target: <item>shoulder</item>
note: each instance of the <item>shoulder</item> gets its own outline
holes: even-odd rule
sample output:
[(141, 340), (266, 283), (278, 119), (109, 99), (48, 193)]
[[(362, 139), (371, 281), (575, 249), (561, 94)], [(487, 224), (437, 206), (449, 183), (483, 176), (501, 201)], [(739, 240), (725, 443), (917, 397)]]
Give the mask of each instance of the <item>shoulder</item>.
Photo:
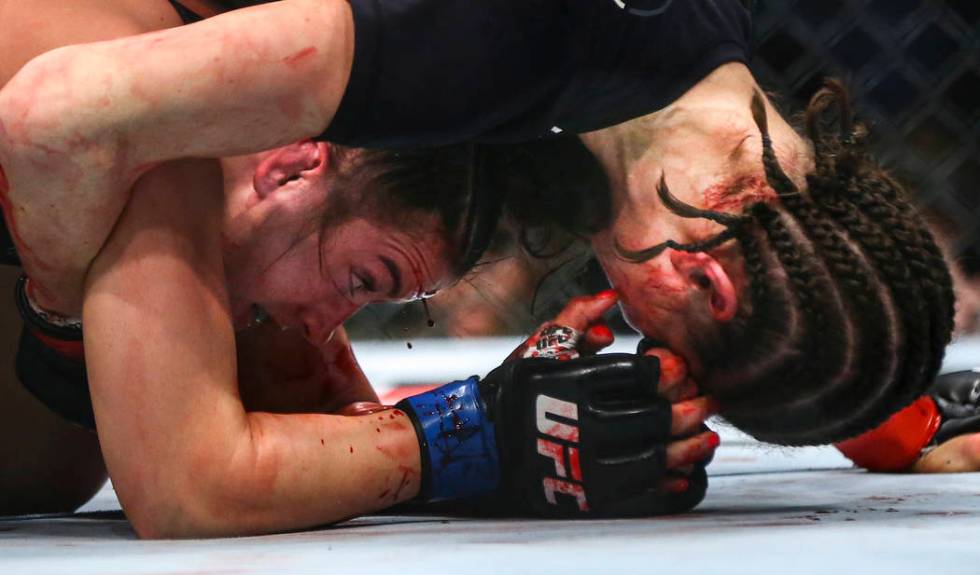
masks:
[(75, 0), (69, 3), (62, 0), (34, 0), (30, 2), (0, 2), (0, 19), (4, 33), (0, 35), (0, 86), (6, 83), (23, 65), (36, 56), (58, 47), (112, 39), (181, 25), (181, 20), (167, 0)]

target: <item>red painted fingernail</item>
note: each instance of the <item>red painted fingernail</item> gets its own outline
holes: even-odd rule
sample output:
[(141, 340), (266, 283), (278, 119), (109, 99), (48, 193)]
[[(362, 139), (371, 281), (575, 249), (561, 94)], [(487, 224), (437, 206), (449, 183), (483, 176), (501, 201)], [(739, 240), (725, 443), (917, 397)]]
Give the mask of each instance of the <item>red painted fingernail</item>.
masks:
[(618, 293), (613, 289), (610, 289), (597, 293), (595, 297), (600, 298), (608, 299), (610, 298), (614, 298), (618, 297)]
[(609, 327), (605, 325), (598, 325), (591, 328), (592, 333), (597, 337), (605, 339), (609, 339), (613, 337), (613, 335)]
[(707, 439), (707, 444), (711, 449), (717, 448), (720, 444), (720, 438), (717, 433), (711, 432)]

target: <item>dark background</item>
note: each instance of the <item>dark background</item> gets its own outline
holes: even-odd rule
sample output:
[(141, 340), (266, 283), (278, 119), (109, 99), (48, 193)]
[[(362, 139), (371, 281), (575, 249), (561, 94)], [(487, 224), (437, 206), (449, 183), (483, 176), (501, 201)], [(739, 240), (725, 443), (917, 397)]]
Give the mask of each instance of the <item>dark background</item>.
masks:
[(800, 109), (828, 75), (839, 77), (849, 86), (865, 121), (871, 126), (880, 158), (915, 194), (921, 205), (940, 220), (940, 229), (948, 234), (960, 262), (967, 272), (980, 273), (980, 53), (980, 0), (756, 0), (755, 13), (756, 56), (753, 68), (762, 85), (779, 92), (794, 109)]

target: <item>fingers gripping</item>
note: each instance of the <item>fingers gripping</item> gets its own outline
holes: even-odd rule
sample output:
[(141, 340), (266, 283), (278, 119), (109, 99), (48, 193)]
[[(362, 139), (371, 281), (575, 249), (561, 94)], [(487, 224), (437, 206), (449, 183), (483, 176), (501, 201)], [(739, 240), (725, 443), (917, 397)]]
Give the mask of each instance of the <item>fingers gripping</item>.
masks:
[(707, 419), (718, 411), (718, 403), (714, 400), (703, 396), (686, 401), (676, 403), (671, 406), (672, 418), (670, 435), (674, 437), (688, 437), (696, 434)]
[(689, 465), (696, 465), (704, 462), (710, 458), (720, 443), (719, 436), (714, 432), (708, 431), (690, 438), (670, 443), (666, 450), (666, 467), (671, 470), (680, 469)]
[(672, 402), (676, 402), (694, 398), (698, 393), (698, 387), (689, 376), (686, 362), (678, 355), (663, 347), (651, 347), (644, 344), (650, 341), (643, 339), (637, 352), (648, 357), (657, 357), (660, 363), (660, 375), (658, 385), (658, 390), (661, 396)]
[(592, 296), (584, 296), (573, 298), (551, 323), (566, 326), (579, 331), (585, 331), (592, 325), (602, 320), (602, 316), (616, 305), (618, 297), (615, 291), (608, 290)]
[[(613, 354), (567, 361), (524, 360), (511, 367), (513, 384), (506, 386), (508, 393), (501, 393), (499, 405), (506, 421), (526, 421), (534, 427), (530, 435), (515, 433), (509, 425), (499, 426), (505, 442), (518, 441), (505, 457), (511, 471), (510, 483), (538, 513), (551, 516), (635, 516), (692, 508), (704, 495), (704, 481), (695, 481), (718, 439), (714, 434), (698, 434), (704, 419), (713, 411), (713, 403), (703, 397), (673, 405), (657, 393), (661, 358), (619, 354)], [(691, 467), (687, 473), (678, 472), (684, 465)], [(675, 436), (690, 438), (671, 442)]]
[(540, 327), (508, 357), (508, 361), (524, 358), (547, 358), (565, 360), (574, 359), (582, 355), (593, 355), (614, 342), (614, 335), (603, 320), (603, 315), (617, 303), (618, 299), (615, 291), (609, 290), (592, 296), (583, 296), (572, 299), (555, 319), (545, 323)]

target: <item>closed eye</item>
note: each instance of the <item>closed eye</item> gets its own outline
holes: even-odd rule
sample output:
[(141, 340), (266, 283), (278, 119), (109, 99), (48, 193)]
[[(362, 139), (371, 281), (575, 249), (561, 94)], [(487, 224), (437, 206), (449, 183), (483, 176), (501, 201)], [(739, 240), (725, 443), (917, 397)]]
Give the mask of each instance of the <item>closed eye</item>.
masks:
[(351, 268), (349, 276), (349, 296), (354, 297), (358, 291), (359, 292), (363, 291), (369, 293), (376, 291), (376, 284), (374, 279), (370, 274), (352, 269)]

